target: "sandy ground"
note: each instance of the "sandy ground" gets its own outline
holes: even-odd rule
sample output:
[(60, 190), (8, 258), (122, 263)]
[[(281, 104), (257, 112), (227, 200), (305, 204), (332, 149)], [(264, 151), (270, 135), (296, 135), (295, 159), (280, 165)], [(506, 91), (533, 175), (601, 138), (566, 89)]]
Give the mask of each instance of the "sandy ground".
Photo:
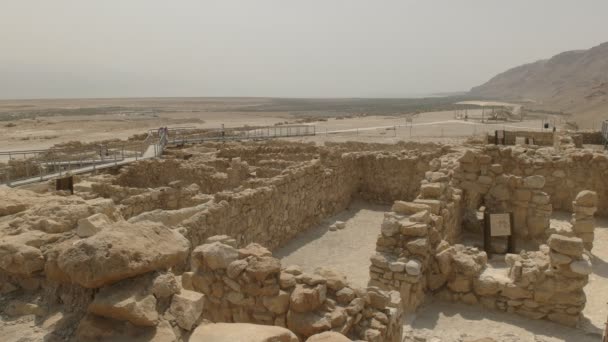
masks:
[[(390, 210), (390, 206), (370, 204), (360, 201), (356, 201), (351, 204), (349, 209), (327, 219), (320, 225), (300, 234), (286, 245), (272, 252), (281, 260), (282, 265), (300, 265), (306, 272), (312, 272), (316, 267), (323, 266), (343, 272), (353, 284), (366, 288), (369, 277), (369, 258), (375, 250), (375, 245), (385, 211)], [(328, 227), (337, 221), (342, 221), (346, 223), (346, 228), (341, 230), (329, 231)]]
[[(424, 305), (414, 314), (406, 318), (407, 322), (404, 327), (405, 334), (429, 341), (435, 338), (443, 342), (455, 342), (473, 338), (491, 337), (500, 342), (524, 341), (528, 342), (544, 342), (571, 341), (584, 342), (599, 341), (608, 312), (608, 218), (598, 218), (597, 223), (595, 243), (593, 254), (594, 273), (590, 276), (589, 283), (585, 288), (587, 302), (584, 312), (585, 318), (580, 328), (574, 329), (543, 320), (530, 320), (516, 315), (485, 310), (479, 307), (437, 301), (430, 297)], [(298, 264), (308, 271), (313, 271), (316, 267), (325, 266), (347, 273), (350, 281), (359, 286), (366, 286), (369, 279), (368, 267), (369, 259), (375, 248), (375, 243), (383, 217), (383, 212), (388, 210), (388, 206), (371, 204), (356, 200), (347, 210), (328, 219), (322, 224), (303, 233), (286, 245), (274, 252), (284, 265)], [(495, 255), (489, 266), (497, 272), (506, 273), (506, 267), (500, 255)], [(552, 225), (566, 225), (571, 214), (557, 212), (552, 220)], [(327, 227), (338, 220), (346, 222), (346, 229), (330, 232)]]
[[(75, 115), (37, 116), (0, 122), (0, 151), (39, 149), (47, 148), (59, 143), (77, 140), (87, 142), (111, 139), (124, 139), (162, 126), (203, 128), (238, 127), (246, 125), (255, 126), (270, 126), (280, 122), (294, 123), (305, 116), (294, 108), (294, 112), (286, 111), (239, 111), (244, 105), (249, 108), (268, 103), (268, 99), (215, 99), (211, 98), (185, 99), (117, 99), (0, 101), (0, 116), (10, 116), (16, 111), (22, 110), (37, 111), (41, 113), (81, 110), (91, 110), (90, 114)], [(356, 117), (340, 119), (330, 118), (326, 121), (311, 122), (316, 128), (317, 136), (293, 140), (313, 141), (320, 143), (327, 141), (378, 141), (390, 143), (402, 140), (429, 141), (451, 143), (461, 142), (468, 137), (478, 135), (498, 129), (541, 129), (541, 122), (537, 120), (507, 123), (480, 123), (481, 110), (468, 110), (470, 121), (456, 120), (456, 111), (428, 112), (415, 115), (411, 122), (406, 122), (406, 115)]]
[[(319, 144), (328, 141), (332, 142), (355, 141), (393, 143), (400, 141), (436, 142), (447, 143), (460, 143), (472, 136), (481, 136), (499, 129), (516, 130), (537, 130), (541, 128), (543, 122), (536, 120), (529, 120), (521, 122), (499, 123), (482, 123), (470, 120), (466, 121), (454, 119), (455, 111), (443, 111), (422, 113), (415, 117), (411, 123), (407, 122), (404, 116), (374, 116), (340, 119), (330, 119), (326, 121), (314, 123), (317, 135), (312, 137), (294, 138), (289, 140), (302, 141), (314, 141)], [(468, 111), (473, 114), (478, 111)]]

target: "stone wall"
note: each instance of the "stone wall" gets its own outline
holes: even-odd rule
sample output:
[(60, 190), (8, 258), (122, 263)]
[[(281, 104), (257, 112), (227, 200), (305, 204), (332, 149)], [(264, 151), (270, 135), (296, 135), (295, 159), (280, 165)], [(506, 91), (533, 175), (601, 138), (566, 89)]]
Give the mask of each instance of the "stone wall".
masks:
[(549, 195), (541, 190), (545, 184), (545, 177), (538, 175), (523, 177), (508, 174), (504, 172), (504, 167), (500, 164), (492, 164), (492, 159), (489, 155), (468, 150), (459, 160), (459, 165), (454, 169), (452, 185), (463, 189), (465, 201), (465, 207), (468, 212), (468, 216), (474, 218), (476, 211), (483, 205), (490, 212), (512, 212), (514, 217), (514, 234), (517, 239), (531, 238), (540, 241), (545, 241), (552, 211)]
[(484, 154), (491, 157), (491, 164), (499, 164), (503, 167), (504, 173), (522, 177), (537, 175), (545, 177), (545, 183), (541, 190), (550, 196), (553, 210), (561, 210), (572, 211), (572, 203), (579, 192), (588, 189), (592, 189), (598, 193), (598, 215), (608, 215), (608, 156), (604, 153), (578, 149), (570, 149), (558, 154), (550, 149), (515, 147), (503, 147), (488, 145), (480, 149), (476, 153)]
[[(429, 293), (446, 300), (482, 305), (487, 308), (520, 314), (530, 318), (551, 320), (566, 325), (577, 325), (586, 300), (583, 290), (592, 266), (584, 248), (592, 239), (594, 205), (597, 199), (594, 193), (585, 191), (578, 195), (574, 204), (573, 227), (567, 235), (553, 234), (548, 239), (551, 208), (549, 195), (541, 190), (545, 184), (544, 177), (539, 175), (524, 177), (505, 174), (503, 165), (493, 162), (490, 155), (466, 150), (464, 153), (447, 154), (433, 161), (420, 187), (420, 193), (414, 202), (396, 201), (391, 212), (386, 214), (377, 243), (376, 252), (371, 258), (370, 283), (383, 289), (400, 291), (405, 311), (414, 311)], [(522, 252), (518, 255), (508, 253), (505, 258), (508, 269), (489, 267), (486, 253), (474, 247), (466, 247), (456, 243), (460, 238), (461, 210), (477, 210), (482, 204), (490, 211), (517, 211), (519, 207), (526, 209), (516, 216), (515, 229), (518, 236), (534, 237), (541, 244), (537, 252)]]
[(432, 256), (456, 241), (460, 234), (461, 218), (461, 190), (453, 188), (449, 182), (448, 169), (454, 165), (453, 160), (449, 155), (430, 161), (430, 169), (421, 182), (420, 193), (413, 202), (395, 201), (392, 208), (392, 212), (386, 213), (376, 245), (376, 253), (371, 257), (370, 276), (370, 284), (386, 289), (400, 291), (405, 311), (412, 312), (422, 303), (428, 290), (441, 287), (447, 279), (442, 276), (437, 263)]
[(538, 252), (523, 252), (519, 254), (508, 254), (504, 257), (509, 270), (487, 268), (487, 257), (484, 252), (458, 245), (452, 246), (438, 254), (437, 258), (448, 278), (447, 286), (440, 290), (437, 294), (440, 298), (452, 301), (459, 301), (469, 304), (480, 304), (487, 308), (519, 314), (534, 319), (547, 319), (561, 324), (573, 326), (578, 325), (586, 300), (583, 288), (588, 283), (588, 276), (592, 271), (590, 259), (584, 252), (583, 241), (579, 238), (552, 234), (547, 242), (548, 246), (543, 244)]
[(357, 181), (352, 170), (354, 166), (344, 163), (330, 169), (324, 166), (317, 160), (296, 168), (291, 168), (289, 173), (284, 173), (267, 180), (261, 180), (249, 183), (250, 188), (239, 191), (226, 191), (215, 194), (214, 200), (208, 203), (206, 208), (182, 223), (188, 237), (195, 245), (203, 242), (211, 235), (226, 234), (235, 237), (240, 247), (252, 242), (256, 242), (274, 249), (288, 241), (297, 234), (319, 223), (322, 219), (345, 209), (349, 204), (356, 190)]
[(279, 260), (273, 257), (269, 251), (257, 244), (252, 244), (240, 249), (235, 249), (236, 241), (226, 236), (211, 237), (207, 243), (194, 249), (192, 256), (192, 272), (183, 273), (182, 278), (184, 288), (204, 293), (207, 300), (202, 317), (215, 322), (232, 322), (264, 324), (286, 327), (304, 339), (314, 334), (332, 330), (357, 340), (397, 342), (401, 340), (401, 302), (398, 292), (389, 293), (373, 287), (362, 289), (349, 284), (345, 276), (329, 269), (318, 268), (313, 275), (304, 273), (296, 266), (282, 268)]

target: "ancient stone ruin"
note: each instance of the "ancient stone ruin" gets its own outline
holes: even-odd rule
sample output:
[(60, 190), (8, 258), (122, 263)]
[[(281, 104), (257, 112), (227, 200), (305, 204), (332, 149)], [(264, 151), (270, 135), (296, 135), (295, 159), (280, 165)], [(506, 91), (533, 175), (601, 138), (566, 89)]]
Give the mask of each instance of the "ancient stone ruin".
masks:
[[(166, 150), (163, 159), (142, 161), (106, 172), (78, 177), (74, 195), (45, 190), (0, 189), (0, 300), (5, 317), (35, 317), (48, 341), (233, 341), (244, 336), (256, 336), (252, 341), (402, 341), (403, 318), (414, 311), (429, 297), (475, 305), (481, 310), (496, 310), (571, 326), (579, 324), (587, 300), (583, 291), (592, 270), (590, 254), (594, 237), (594, 215), (608, 215), (608, 159), (605, 154), (572, 148), (556, 151), (545, 147), (483, 145), (459, 147), (434, 144), (401, 143), (390, 145), (355, 143), (311, 144), (283, 142), (205, 143)], [(369, 285), (363, 288), (350, 282), (347, 275), (322, 265), (308, 273), (297, 265), (284, 265), (272, 252), (326, 219), (346, 209), (355, 200), (392, 204), (381, 225), (369, 229), (377, 239), (375, 251), (369, 251)], [(512, 237), (516, 248), (507, 254), (507, 238), (495, 237), (486, 252), (483, 246), (484, 214), (505, 212), (513, 215)], [(571, 214), (571, 223), (557, 227), (550, 223), (555, 210)], [(344, 229), (344, 223), (338, 222), (329, 230)]]

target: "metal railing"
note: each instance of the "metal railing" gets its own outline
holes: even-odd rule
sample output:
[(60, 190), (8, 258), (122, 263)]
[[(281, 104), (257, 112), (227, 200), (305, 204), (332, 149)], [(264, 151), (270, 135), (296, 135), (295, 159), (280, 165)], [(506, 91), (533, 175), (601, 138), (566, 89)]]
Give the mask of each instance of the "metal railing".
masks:
[(9, 186), (18, 186), (61, 177), (68, 173), (73, 174), (92, 172), (101, 169), (121, 165), (142, 159), (156, 158), (161, 156), (167, 145), (171, 144), (175, 145), (211, 141), (248, 140), (254, 140), (315, 135), (315, 127), (307, 125), (296, 125), (294, 126), (243, 127), (224, 129), (197, 129), (190, 127), (181, 127), (148, 131), (146, 138), (142, 141), (112, 143), (74, 147), (54, 148), (43, 150), (29, 150), (0, 152), (0, 184), (5, 184)]
[(5, 184), (9, 186), (15, 186), (27, 184), (64, 176), (69, 173), (73, 174), (85, 172), (93, 172), (97, 170), (141, 159), (147, 157), (146, 153), (154, 144), (155, 152), (151, 157), (156, 157), (162, 154), (162, 150), (156, 153), (158, 141), (150, 133), (144, 141), (112, 143), (78, 147), (52, 148), (44, 150), (25, 150), (0, 152), (0, 184)]
[(174, 145), (180, 145), (188, 143), (219, 141), (259, 140), (290, 137), (311, 136), (316, 135), (316, 128), (312, 125), (286, 125), (284, 126), (250, 127), (242, 127), (218, 129), (185, 129), (170, 131), (167, 143)]

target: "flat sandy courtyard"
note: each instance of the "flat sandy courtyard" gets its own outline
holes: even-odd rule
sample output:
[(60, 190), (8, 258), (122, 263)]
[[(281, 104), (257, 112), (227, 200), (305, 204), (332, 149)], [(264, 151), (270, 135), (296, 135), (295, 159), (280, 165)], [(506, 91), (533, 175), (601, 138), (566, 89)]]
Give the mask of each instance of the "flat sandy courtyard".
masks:
[[(376, 241), (384, 215), (385, 211), (390, 210), (390, 206), (369, 204), (360, 201), (356, 201), (351, 204), (350, 208), (328, 219), (322, 224), (300, 235), (281, 248), (274, 251), (275, 257), (280, 258), (283, 265), (301, 265), (305, 271), (310, 272), (321, 265), (328, 268), (340, 271), (348, 275), (349, 281), (361, 287), (366, 287), (369, 279), (369, 259), (375, 249)], [(329, 226), (337, 221), (343, 221), (347, 224), (345, 229), (333, 231), (329, 231)]]

